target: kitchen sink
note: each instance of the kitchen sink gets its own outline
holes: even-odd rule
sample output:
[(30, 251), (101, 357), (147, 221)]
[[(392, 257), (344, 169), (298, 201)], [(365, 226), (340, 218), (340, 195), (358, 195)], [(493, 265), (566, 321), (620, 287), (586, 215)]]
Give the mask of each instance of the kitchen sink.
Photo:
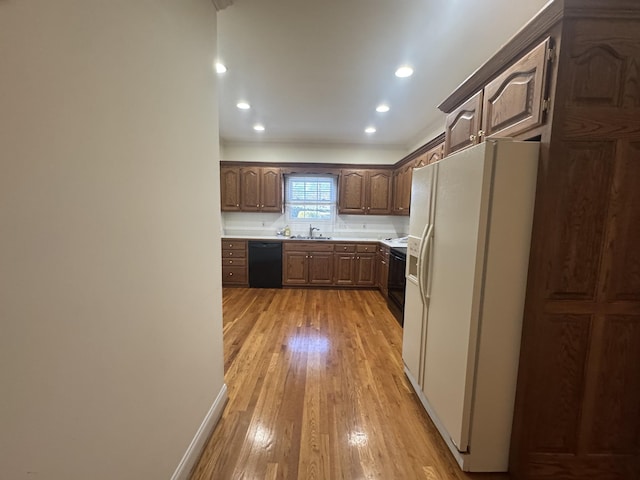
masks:
[(321, 236), (313, 237), (306, 236), (300, 235), (296, 235), (298, 236), (291, 236), (290, 239), (295, 240), (329, 240), (332, 238), (330, 237), (319, 237)]

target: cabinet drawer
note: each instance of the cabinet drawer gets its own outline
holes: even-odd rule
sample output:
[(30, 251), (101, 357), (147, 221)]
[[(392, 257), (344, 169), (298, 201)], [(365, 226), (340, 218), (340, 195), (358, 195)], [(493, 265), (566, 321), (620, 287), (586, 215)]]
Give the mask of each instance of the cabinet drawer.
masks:
[(225, 258), (246, 258), (246, 251), (245, 249), (241, 250), (230, 250), (226, 248), (222, 250), (222, 257)]
[(223, 266), (242, 266), (242, 267), (246, 266), (246, 258), (242, 258), (233, 256), (234, 257), (227, 257), (223, 258)]
[(242, 266), (229, 266), (223, 265), (222, 274), (222, 279), (223, 283), (228, 284), (247, 284), (247, 276), (246, 267)]
[(247, 248), (247, 242), (244, 240), (224, 240), (223, 238), (222, 243), (222, 248), (226, 250), (242, 250)]
[(372, 244), (357, 244), (356, 249), (357, 253), (376, 253), (377, 250), (376, 245)]
[(291, 251), (314, 252), (332, 252), (334, 247), (334, 243), (326, 243), (326, 241), (300, 242), (301, 241), (290, 241), (284, 243), (283, 247), (284, 251)]
[(340, 252), (345, 253), (355, 253), (356, 249), (356, 245), (354, 244), (335, 244), (334, 251), (340, 253)]

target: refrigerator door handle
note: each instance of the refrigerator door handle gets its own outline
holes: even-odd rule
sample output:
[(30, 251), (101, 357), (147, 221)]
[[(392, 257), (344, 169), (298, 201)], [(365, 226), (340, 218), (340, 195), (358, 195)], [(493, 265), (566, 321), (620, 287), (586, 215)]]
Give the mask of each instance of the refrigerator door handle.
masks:
[(429, 266), (429, 248), (433, 230), (433, 224), (427, 224), (424, 231), (417, 263), (418, 275), (418, 284), (422, 301), (425, 306), (427, 306), (429, 299), (429, 290), (427, 287), (427, 283), (431, 277), (428, 272)]

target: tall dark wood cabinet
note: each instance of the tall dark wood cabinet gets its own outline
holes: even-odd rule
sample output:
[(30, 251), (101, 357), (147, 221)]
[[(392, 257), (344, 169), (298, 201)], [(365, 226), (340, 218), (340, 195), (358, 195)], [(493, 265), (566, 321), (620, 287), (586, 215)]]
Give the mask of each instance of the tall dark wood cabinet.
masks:
[[(442, 104), (440, 109), (451, 114), (479, 91), (497, 108), (496, 81), (508, 86), (509, 68), (546, 41), (554, 50), (548, 72), (522, 74), (510, 104), (525, 106), (520, 115), (527, 126), (524, 130), (506, 126), (507, 133), (523, 140), (540, 139), (541, 150), (511, 450), (510, 470), (517, 480), (640, 480), (640, 3), (636, 0), (566, 0), (553, 2)], [(542, 98), (529, 98), (525, 86), (548, 81)], [(484, 124), (499, 125), (504, 118), (484, 106)], [(460, 143), (463, 136), (450, 137), (448, 151)]]

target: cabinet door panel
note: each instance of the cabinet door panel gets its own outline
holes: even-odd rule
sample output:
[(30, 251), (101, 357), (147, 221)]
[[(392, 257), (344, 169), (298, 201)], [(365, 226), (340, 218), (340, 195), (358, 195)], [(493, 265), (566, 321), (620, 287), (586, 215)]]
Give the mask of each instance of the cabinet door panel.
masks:
[(329, 285), (333, 284), (333, 253), (310, 252), (308, 260), (309, 277), (309, 284), (316, 285)]
[(445, 156), (454, 152), (479, 143), (479, 138), (478, 133), (480, 128), (483, 92), (479, 92), (466, 102), (448, 115), (446, 119), (445, 134)]
[(367, 214), (386, 215), (391, 214), (392, 200), (392, 175), (391, 171), (386, 170), (382, 171), (369, 171), (367, 181), (369, 189), (367, 197)]
[(427, 159), (425, 166), (434, 163), (438, 161), (444, 157), (444, 143), (441, 143), (428, 151), (426, 155)]
[(550, 40), (547, 39), (485, 87), (484, 93), (483, 116), (482, 128), (486, 136), (498, 135), (502, 137), (516, 135), (541, 125), (543, 121), (543, 104), (547, 71), (547, 54)]
[(376, 269), (375, 254), (361, 254), (356, 257), (355, 278), (355, 284), (359, 286), (376, 286)]
[(303, 285), (307, 283), (308, 273), (308, 265), (307, 258), (308, 254), (304, 252), (287, 252), (284, 254), (283, 277), (283, 285)]
[(238, 167), (222, 167), (220, 172), (221, 180), (221, 211), (240, 211), (240, 172)]
[(264, 212), (282, 212), (282, 185), (281, 172), (279, 168), (261, 168), (260, 210)]
[(244, 211), (259, 211), (260, 207), (260, 169), (257, 167), (240, 168), (241, 186), (241, 209)]
[(354, 285), (355, 254), (342, 254), (336, 253), (334, 257), (334, 283), (337, 285)]
[(348, 214), (365, 214), (365, 194), (366, 172), (362, 170), (342, 170), (340, 175), (339, 196), (338, 209), (339, 213)]

